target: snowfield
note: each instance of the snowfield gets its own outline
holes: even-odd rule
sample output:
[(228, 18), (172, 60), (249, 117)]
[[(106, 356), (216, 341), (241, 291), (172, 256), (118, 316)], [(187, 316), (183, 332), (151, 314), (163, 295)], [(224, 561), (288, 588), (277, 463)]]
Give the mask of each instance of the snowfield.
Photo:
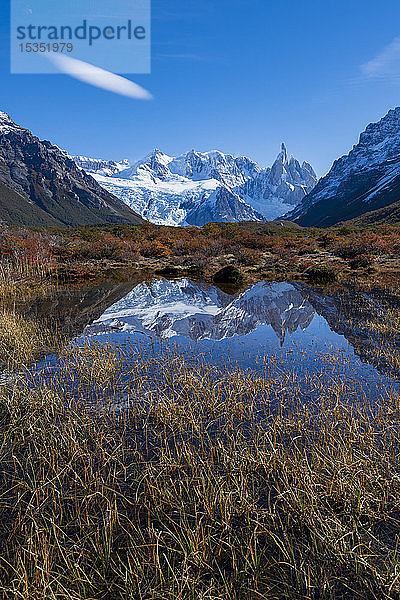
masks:
[(202, 153), (192, 150), (178, 157), (171, 157), (156, 149), (143, 159), (130, 166), (126, 160), (119, 163), (84, 157), (71, 157), (82, 168), (92, 175), (100, 185), (116, 196), (144, 218), (156, 224), (176, 226), (194, 225), (201, 226), (210, 221), (223, 221), (227, 222), (272, 220), (296, 207), (316, 184), (317, 178), (311, 166), (305, 162), (301, 164), (293, 157), (288, 158), (284, 144), (272, 167), (261, 168), (248, 157), (237, 157), (217, 151)]

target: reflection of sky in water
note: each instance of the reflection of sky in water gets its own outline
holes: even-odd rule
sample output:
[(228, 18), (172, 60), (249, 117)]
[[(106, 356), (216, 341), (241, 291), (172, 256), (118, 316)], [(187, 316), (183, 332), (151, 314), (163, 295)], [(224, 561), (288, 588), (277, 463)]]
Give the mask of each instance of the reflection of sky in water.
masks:
[(301, 286), (284, 283), (269, 284), (259, 283), (249, 287), (246, 291), (235, 296), (230, 296), (214, 287), (208, 287), (185, 280), (174, 282), (161, 280), (149, 284), (141, 283), (125, 297), (105, 311), (102, 316), (86, 328), (83, 336), (76, 341), (87, 339), (102, 343), (109, 341), (134, 348), (153, 356), (162, 356), (170, 348), (227, 369), (236, 366), (257, 371), (289, 371), (302, 376), (322, 372), (325, 380), (353, 380), (366, 382), (373, 394), (390, 384), (388, 379), (358, 357), (345, 337), (333, 331), (325, 318), (317, 313)]

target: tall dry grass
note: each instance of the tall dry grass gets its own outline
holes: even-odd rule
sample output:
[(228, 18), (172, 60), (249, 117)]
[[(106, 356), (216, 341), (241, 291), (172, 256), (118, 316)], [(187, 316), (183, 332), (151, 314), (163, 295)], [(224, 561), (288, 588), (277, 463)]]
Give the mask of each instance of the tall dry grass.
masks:
[[(60, 361), (60, 370), (50, 378), (33, 378), (29, 384), (20, 380), (3, 388), (0, 397), (0, 595), (6, 599), (245, 599), (397, 599), (400, 593), (400, 396), (390, 389), (371, 405), (361, 384), (356, 395), (342, 380), (329, 385), (317, 375), (301, 382), (291, 375), (256, 375), (236, 370), (226, 373), (199, 362), (189, 364), (178, 354), (153, 360), (142, 354), (125, 363), (126, 353), (110, 346), (69, 348)], [(99, 385), (111, 402), (89, 403), (91, 385), (98, 400)], [(111, 378), (101, 375), (102, 366)], [(117, 380), (122, 369), (125, 378)]]
[(43, 324), (32, 319), (28, 319), (20, 314), (13, 308), (0, 307), (0, 364), (3, 368), (13, 370), (28, 366), (33, 361), (41, 354), (53, 351), (61, 347), (64, 342), (63, 336), (54, 325), (51, 330)]

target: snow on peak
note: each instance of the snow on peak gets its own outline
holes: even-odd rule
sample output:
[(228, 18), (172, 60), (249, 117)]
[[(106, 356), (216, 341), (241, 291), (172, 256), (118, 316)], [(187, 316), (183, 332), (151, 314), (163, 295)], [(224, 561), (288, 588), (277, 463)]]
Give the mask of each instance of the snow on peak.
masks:
[(0, 131), (7, 131), (11, 129), (17, 130), (18, 129), (20, 130), (24, 128), (22, 128), (16, 124), (6, 112), (0, 111)]
[(105, 173), (98, 171), (96, 178), (106, 189), (121, 199), (145, 218), (157, 224), (180, 225), (201, 225), (209, 221), (229, 221), (274, 219), (297, 205), (316, 183), (317, 179), (312, 167), (305, 163), (303, 168), (292, 156), (289, 162), (286, 148), (284, 144), (272, 168), (262, 168), (249, 158), (242, 156), (236, 157), (217, 150), (199, 152), (194, 149), (176, 157), (171, 157), (157, 148), (128, 168), (114, 173), (108, 178)]
[(87, 156), (69, 156), (80, 168), (91, 174), (95, 174), (105, 176), (111, 176), (115, 174), (119, 174), (130, 167), (130, 162), (126, 159), (116, 162), (111, 160), (109, 161), (102, 159), (86, 157)]
[[(172, 158), (163, 153), (160, 149), (156, 148), (142, 159), (132, 165), (121, 174), (122, 178), (131, 179), (136, 177), (140, 174), (147, 179), (158, 179), (163, 180), (169, 176), (168, 165)], [(115, 178), (120, 175), (115, 174)]]
[[(338, 203), (338, 198), (345, 194), (343, 201), (348, 205), (364, 197), (363, 203), (372, 197), (367, 195), (368, 189), (365, 185), (370, 185), (372, 191), (378, 183), (378, 189), (383, 181), (386, 185), (397, 176), (400, 169), (400, 107), (391, 110), (378, 122), (370, 123), (360, 135), (358, 143), (353, 146), (349, 153), (337, 159), (326, 176), (322, 178), (313, 193), (307, 196), (301, 203), (285, 216), (285, 218), (296, 219), (307, 213), (314, 204), (328, 201), (334, 197)], [(311, 167), (307, 163), (303, 168), (308, 172)], [(350, 218), (346, 209), (345, 219)], [(332, 220), (334, 217), (331, 213), (328, 218)], [(355, 198), (350, 201), (354, 192)], [(351, 210), (355, 211), (354, 203)], [(368, 209), (373, 211), (373, 206)]]
[(13, 122), (10, 116), (6, 113), (2, 111), (0, 111), (0, 124), (3, 125), (9, 124), (13, 124)]
[(166, 165), (167, 164), (173, 159), (167, 155), (157, 148), (156, 148), (146, 156), (143, 160), (143, 162), (152, 161), (156, 161)]

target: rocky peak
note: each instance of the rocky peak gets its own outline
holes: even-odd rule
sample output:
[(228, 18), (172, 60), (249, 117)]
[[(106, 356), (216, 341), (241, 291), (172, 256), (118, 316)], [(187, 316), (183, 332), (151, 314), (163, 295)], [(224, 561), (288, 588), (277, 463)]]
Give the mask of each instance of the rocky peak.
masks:
[(276, 159), (271, 169), (271, 181), (273, 185), (278, 185), (284, 176), (286, 172), (286, 168), (288, 164), (288, 159), (286, 147), (283, 142), (281, 145), (281, 150)]
[(377, 122), (371, 123), (366, 127), (365, 131), (361, 133), (359, 143), (364, 144), (373, 141), (382, 140), (388, 136), (397, 135), (400, 131), (400, 107), (398, 107), (389, 111), (382, 119)]
[(360, 135), (359, 141), (348, 154), (341, 157), (334, 162), (329, 172), (295, 209), (284, 216), (289, 220), (298, 219), (300, 224), (329, 226), (341, 221), (354, 218), (371, 211), (387, 206), (399, 198), (397, 189), (400, 170), (400, 107), (389, 111), (381, 120), (375, 123), (370, 123)]
[(389, 111), (380, 121), (374, 123), (370, 123), (360, 135), (358, 144), (356, 144), (348, 154), (335, 161), (334, 166), (346, 164), (350, 166), (354, 164), (358, 168), (380, 163), (386, 160), (394, 158), (398, 156), (400, 152), (400, 107)]
[(28, 130), (16, 125), (6, 113), (2, 112), (0, 116), (0, 185), (8, 190), (14, 200), (7, 201), (7, 195), (0, 195), (0, 213), (7, 215), (7, 222), (34, 225), (76, 225), (114, 223), (139, 223), (143, 221), (119, 199), (113, 196), (98, 185), (96, 181), (79, 168), (65, 153), (48, 141), (38, 139)]
[[(282, 160), (283, 164), (287, 164), (288, 162), (287, 150), (285, 145), (282, 141), (281, 146), (281, 151), (279, 155), (279, 157)], [(291, 158), (293, 158), (292, 156)]]
[(314, 188), (318, 180), (318, 178), (311, 164), (305, 161), (302, 162), (301, 168), (304, 180), (306, 184), (310, 191)]
[(15, 125), (14, 121), (11, 118), (8, 114), (2, 111), (0, 111), (0, 125)]
[(236, 157), (230, 154), (225, 154), (219, 151), (215, 150), (203, 153), (192, 150), (185, 154), (172, 160), (169, 166), (171, 172), (195, 180), (214, 179), (222, 183), (231, 187), (243, 184), (247, 179), (255, 177), (261, 170), (254, 161), (244, 156)]
[(25, 129), (16, 124), (8, 114), (4, 112), (0, 111), (0, 131), (5, 132), (8, 130), (23, 131), (25, 131)]
[(148, 154), (145, 158), (137, 163), (123, 175), (126, 177), (130, 177), (136, 173), (138, 169), (140, 169), (149, 173), (152, 179), (158, 179), (162, 181), (166, 180), (170, 175), (168, 165), (171, 160), (171, 158), (165, 154), (159, 149), (155, 148), (152, 152)]

